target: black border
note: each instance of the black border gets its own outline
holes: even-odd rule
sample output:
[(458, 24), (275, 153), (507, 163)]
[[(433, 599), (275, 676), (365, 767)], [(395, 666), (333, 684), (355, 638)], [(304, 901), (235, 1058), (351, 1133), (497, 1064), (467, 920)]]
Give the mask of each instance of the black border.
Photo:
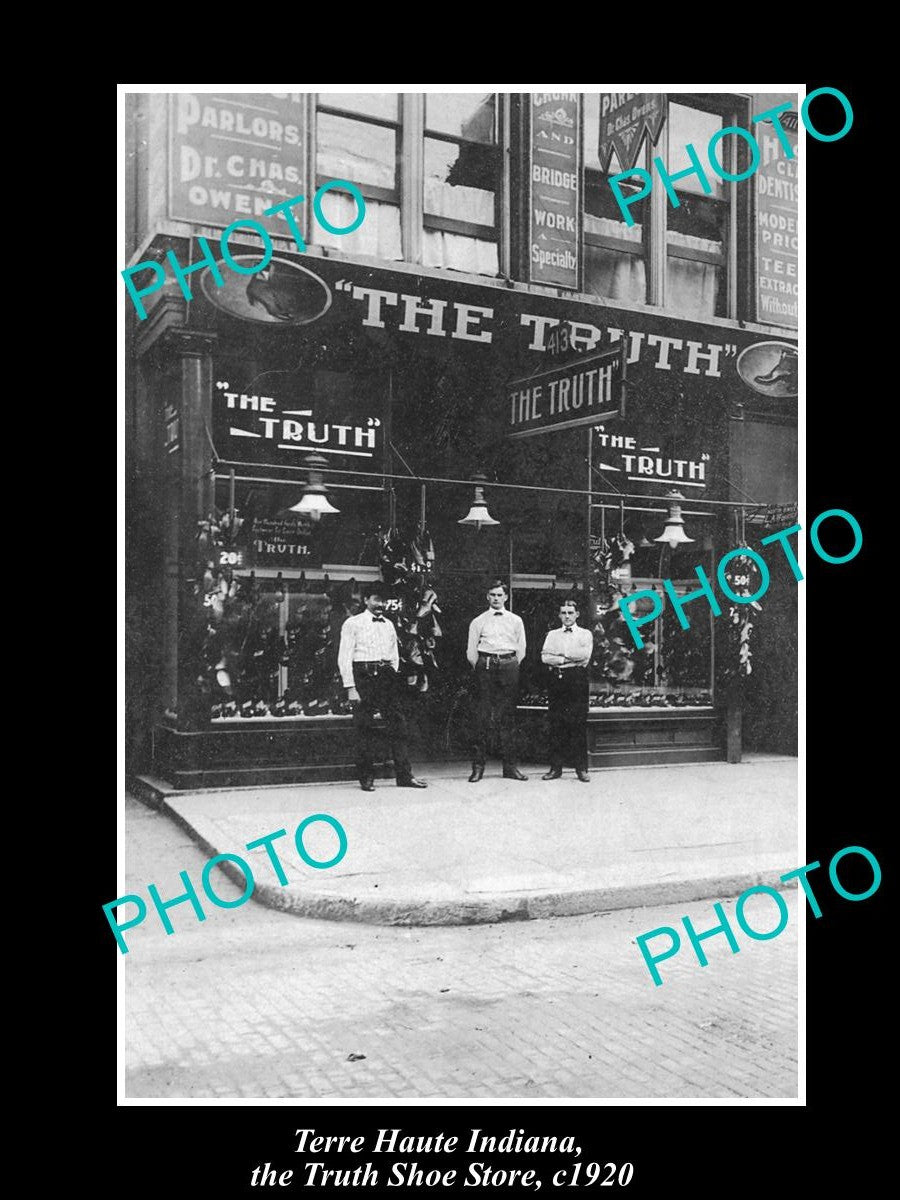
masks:
[[(806, 598), (807, 847), (803, 861), (822, 863), (810, 878), (824, 914), (816, 920), (807, 908), (807, 1104), (815, 1113), (777, 1110), (751, 1117), (744, 1106), (708, 1106), (678, 1118), (672, 1106), (551, 1106), (369, 1107), (310, 1103), (286, 1107), (124, 1107), (111, 1114), (104, 1081), (94, 1141), (103, 1156), (93, 1166), (127, 1195), (217, 1193), (224, 1197), (260, 1195), (246, 1184), (251, 1167), (267, 1160), (293, 1168), (293, 1130), (310, 1123), (323, 1133), (353, 1133), (400, 1125), (409, 1132), (459, 1132), (476, 1124), (500, 1135), (512, 1126), (543, 1134), (578, 1134), (592, 1157), (635, 1163), (636, 1175), (625, 1196), (663, 1196), (686, 1185), (696, 1197), (795, 1184), (867, 1182), (874, 1168), (868, 1137), (856, 1150), (850, 1128), (879, 1106), (880, 1066), (888, 1050), (883, 1010), (890, 951), (885, 948), (885, 914), (893, 880), (885, 841), (892, 779), (874, 724), (882, 711), (890, 714), (894, 668), (890, 591), (881, 599), (883, 548), (891, 545), (880, 526), (894, 506), (877, 504), (878, 478), (891, 477), (891, 448), (880, 417), (893, 406), (885, 393), (893, 382), (881, 314), (890, 311), (880, 297), (891, 264), (881, 245), (891, 226), (891, 193), (876, 208), (871, 199), (888, 185), (879, 172), (873, 134), (883, 109), (867, 85), (831, 79), (806, 85), (839, 87), (855, 110), (853, 128), (844, 139), (830, 144), (806, 137), (806, 246), (807, 499), (805, 529), (822, 510), (841, 507), (856, 516), (865, 535), (862, 551), (842, 567), (823, 563), (807, 549)], [(86, 888), (91, 947), (104, 959), (93, 1017), (105, 1082), (112, 1071), (109, 1049), (113, 1042), (107, 989), (114, 987), (116, 964), (100, 905), (115, 893), (115, 853), (109, 804), (96, 824), (103, 852), (92, 875), (106, 886)], [(863, 845), (877, 856), (885, 876), (877, 894), (856, 905), (836, 897), (826, 878), (831, 855), (848, 845)], [(844, 884), (862, 890), (869, 879), (848, 860), (840, 870)], [(830, 1142), (818, 1118), (832, 1109), (843, 1132)], [(773, 1140), (787, 1153), (773, 1167)], [(415, 1189), (394, 1188), (387, 1196), (411, 1195)], [(813, 114), (825, 125), (825, 101)], [(753, 1127), (765, 1120), (765, 1144)]]

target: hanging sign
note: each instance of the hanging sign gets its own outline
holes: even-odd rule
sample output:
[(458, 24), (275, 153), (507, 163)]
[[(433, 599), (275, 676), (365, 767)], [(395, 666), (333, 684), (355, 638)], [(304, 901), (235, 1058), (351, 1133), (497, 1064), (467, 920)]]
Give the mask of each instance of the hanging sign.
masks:
[(213, 391), (212, 436), (218, 458), (229, 462), (302, 467), (304, 458), (312, 453), (323, 456), (331, 467), (366, 472), (382, 470), (384, 434), (380, 400), (359, 376), (325, 371), (250, 371), (247, 365), (237, 360), (217, 360)]
[(599, 144), (598, 149), (601, 170), (608, 173), (613, 150), (615, 150), (621, 173), (634, 169), (645, 138), (651, 145), (656, 143), (665, 122), (667, 106), (667, 94), (623, 93), (600, 94)]
[(663, 437), (629, 435), (619, 426), (609, 430), (602, 424), (597, 424), (595, 431), (593, 466), (616, 483), (620, 491), (634, 490), (624, 484), (639, 483), (658, 483), (681, 488), (689, 487), (697, 490), (697, 495), (709, 485), (711, 471), (711, 454), (705, 450), (692, 445), (689, 452), (680, 457), (671, 447), (671, 438)]
[(591, 424), (624, 413), (625, 346), (624, 341), (612, 351), (582, 357), (566, 365), (560, 365), (509, 384), (504, 399), (506, 411), (507, 437), (524, 437), (545, 433), (551, 430)]

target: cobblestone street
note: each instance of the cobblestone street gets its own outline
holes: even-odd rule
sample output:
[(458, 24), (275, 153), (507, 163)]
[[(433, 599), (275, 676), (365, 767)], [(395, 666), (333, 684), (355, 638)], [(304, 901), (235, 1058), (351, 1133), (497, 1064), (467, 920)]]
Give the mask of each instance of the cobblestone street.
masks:
[[(711, 901), (514, 924), (417, 929), (312, 921), (250, 903), (234, 910), (211, 909), (201, 925), (187, 903), (169, 911), (176, 933), (167, 937), (149, 903), (145, 924), (126, 934), (130, 952), (119, 965), (125, 976), (122, 1019), (127, 1098), (290, 1097), (797, 1097), (797, 891), (783, 892), (791, 914), (786, 930), (773, 941), (752, 941), (739, 931), (740, 954), (733, 955), (722, 935), (703, 942), (711, 963), (701, 969), (685, 936), (680, 954), (659, 966), (665, 985), (655, 988), (633, 938), (688, 914), (699, 931), (717, 923)], [(207, 857), (173, 823), (129, 798), (126, 802), (126, 885), (146, 897), (147, 883), (157, 882), (164, 897), (176, 892), (163, 884), (185, 869), (196, 882)], [(221, 874), (215, 885), (222, 897), (240, 894)], [(760, 911), (756, 928), (771, 927), (770, 913)]]

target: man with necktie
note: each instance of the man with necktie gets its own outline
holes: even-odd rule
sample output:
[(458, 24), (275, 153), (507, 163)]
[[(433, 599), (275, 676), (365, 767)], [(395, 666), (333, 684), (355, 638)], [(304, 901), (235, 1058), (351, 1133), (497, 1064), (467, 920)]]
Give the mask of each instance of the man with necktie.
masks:
[(494, 580), (487, 593), (489, 608), (470, 622), (467, 650), (467, 658), (475, 673), (478, 695), (477, 717), (478, 723), (473, 749), (473, 764), (469, 783), (480, 782), (484, 772), (488, 731), (495, 716), (499, 721), (504, 778), (523, 781), (528, 778), (518, 770), (516, 740), (516, 706), (518, 694), (519, 666), (526, 653), (525, 625), (519, 616), (506, 610), (507, 589), (501, 580)]
[(542, 780), (560, 779), (565, 763), (574, 766), (578, 781), (589, 783), (586, 728), (589, 705), (589, 665), (593, 652), (593, 636), (590, 631), (577, 625), (578, 609), (575, 600), (564, 600), (560, 606), (559, 612), (561, 627), (548, 632), (542, 649), (541, 660), (549, 669), (548, 689), (550, 768)]
[(362, 588), (364, 611), (346, 619), (341, 629), (338, 665), (343, 684), (353, 705), (352, 715), (356, 741), (356, 762), (361, 789), (368, 792), (374, 791), (374, 758), (376, 741), (375, 714), (379, 712), (384, 720), (394, 762), (397, 787), (425, 788), (428, 784), (413, 777), (408, 754), (406, 721), (402, 707), (402, 685), (398, 676), (399, 650), (396, 631), (392, 622), (384, 617), (384, 585), (374, 582)]

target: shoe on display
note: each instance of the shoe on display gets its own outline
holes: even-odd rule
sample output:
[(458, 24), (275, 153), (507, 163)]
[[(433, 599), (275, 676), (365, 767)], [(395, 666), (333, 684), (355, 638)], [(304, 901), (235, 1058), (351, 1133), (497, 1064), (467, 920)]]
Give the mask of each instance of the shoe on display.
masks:
[(484, 764), (473, 764), (472, 772), (469, 778), (468, 782), (475, 783), (482, 780), (484, 772)]
[(542, 780), (555, 780), (561, 778), (562, 774), (562, 770), (558, 768), (551, 768), (547, 773), (542, 776)]

